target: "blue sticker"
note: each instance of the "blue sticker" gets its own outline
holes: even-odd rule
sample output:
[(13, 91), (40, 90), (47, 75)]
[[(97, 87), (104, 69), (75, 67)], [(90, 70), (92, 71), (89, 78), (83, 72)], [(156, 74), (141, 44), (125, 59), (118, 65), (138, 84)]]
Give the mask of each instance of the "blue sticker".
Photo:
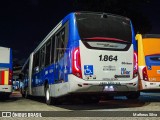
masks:
[(126, 71), (128, 70), (125, 68), (121, 68), (121, 75), (130, 75), (130, 71)]
[(148, 66), (148, 70), (152, 70), (152, 67), (150, 66)]
[(84, 75), (93, 75), (93, 65), (84, 65)]

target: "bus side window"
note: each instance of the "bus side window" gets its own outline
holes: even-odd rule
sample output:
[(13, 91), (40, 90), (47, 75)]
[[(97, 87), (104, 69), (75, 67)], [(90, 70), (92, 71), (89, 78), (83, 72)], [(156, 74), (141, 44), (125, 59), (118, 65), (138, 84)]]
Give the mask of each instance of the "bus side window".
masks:
[(63, 28), (60, 33), (60, 40), (59, 49), (60, 47), (59, 52), (59, 58), (60, 58), (64, 55), (65, 47), (65, 29)]
[(39, 72), (39, 57), (40, 59), (39, 55), (39, 51), (36, 52), (38, 53), (35, 53), (33, 60), (34, 58), (33, 62), (34, 60), (33, 67), (33, 73), (35, 73)]
[(51, 38), (52, 42), (52, 46), (51, 55), (51, 63), (54, 63), (55, 56), (54, 58), (55, 52), (55, 38), (54, 34)]
[[(68, 30), (69, 26), (67, 21), (64, 26), (55, 34), (55, 38), (54, 43), (56, 49), (55, 50), (55, 62), (59, 61), (64, 55), (64, 53), (65, 53), (68, 41)], [(53, 38), (52, 41), (53, 42)], [(53, 43), (52, 44), (53, 47)], [(53, 50), (52, 51), (53, 53)], [(53, 59), (53, 56), (52, 57)]]
[(59, 41), (60, 43), (59, 38), (60, 38), (59, 34), (55, 36), (56, 46), (55, 44), (56, 49), (56, 53), (55, 60), (56, 62), (60, 60), (58, 59), (59, 53)]
[(51, 38), (46, 44), (46, 51), (45, 62), (45, 66), (48, 66), (50, 63), (51, 49)]
[(68, 26), (69, 22), (67, 22), (65, 26), (64, 32), (65, 30), (64, 42), (64, 46), (66, 49), (64, 50), (69, 50), (67, 49), (68, 37), (69, 25)]
[(40, 51), (40, 69), (43, 69), (45, 64), (45, 44)]
[(56, 61), (59, 61), (62, 56), (64, 55), (65, 47), (65, 28), (64, 28), (56, 34)]

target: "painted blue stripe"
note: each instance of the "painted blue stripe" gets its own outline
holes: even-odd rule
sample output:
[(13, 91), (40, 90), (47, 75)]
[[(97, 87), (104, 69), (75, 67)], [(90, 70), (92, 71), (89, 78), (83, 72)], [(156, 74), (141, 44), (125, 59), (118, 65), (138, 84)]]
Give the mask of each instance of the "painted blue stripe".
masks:
[(130, 22), (132, 34), (132, 42), (134, 47), (134, 51), (138, 52), (137, 51), (137, 41), (135, 39), (135, 34), (133, 26), (131, 20)]
[(11, 65), (10, 64), (0, 63), (0, 67), (7, 68), (11, 68)]
[(146, 56), (145, 58), (147, 67), (148, 66), (160, 66), (160, 61), (151, 60), (151, 58), (158, 57), (160, 57), (160, 55), (156, 55), (152, 56)]
[(3, 68), (10, 68), (8, 69), (12, 70), (12, 61), (13, 63), (12, 58), (12, 49), (10, 49), (10, 59), (9, 63), (0, 63), (0, 67)]
[(73, 44), (71, 43), (79, 40), (80, 40), (79, 34), (78, 31), (75, 17), (75, 13), (71, 13), (65, 17), (62, 21), (62, 25), (65, 24), (69, 19), (69, 29), (70, 27), (69, 32), (69, 44)]
[(63, 25), (69, 20), (70, 20), (74, 13), (72, 13), (68, 14), (63, 20), (62, 18), (62, 25)]
[(12, 51), (11, 47), (10, 50), (10, 68), (9, 66), (10, 70), (12, 70), (13, 64)]

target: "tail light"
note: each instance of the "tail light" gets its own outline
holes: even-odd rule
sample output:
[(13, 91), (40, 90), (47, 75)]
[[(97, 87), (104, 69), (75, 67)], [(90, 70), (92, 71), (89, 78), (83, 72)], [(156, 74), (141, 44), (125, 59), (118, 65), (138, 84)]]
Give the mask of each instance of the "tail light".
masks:
[(12, 85), (12, 70), (9, 69), (9, 79), (8, 84), (11, 85)]
[(142, 70), (143, 78), (143, 80), (148, 81), (148, 79), (147, 70), (145, 66)]
[(1, 73), (0, 78), (1, 85), (12, 85), (12, 71), (10, 70), (3, 70), (5, 71), (0, 71), (0, 75)]
[(72, 73), (76, 76), (80, 78), (82, 78), (81, 66), (81, 62), (80, 55), (79, 47), (75, 49), (74, 49), (72, 53)]
[(136, 52), (134, 52), (134, 65), (133, 78), (137, 77), (138, 73), (138, 57)]

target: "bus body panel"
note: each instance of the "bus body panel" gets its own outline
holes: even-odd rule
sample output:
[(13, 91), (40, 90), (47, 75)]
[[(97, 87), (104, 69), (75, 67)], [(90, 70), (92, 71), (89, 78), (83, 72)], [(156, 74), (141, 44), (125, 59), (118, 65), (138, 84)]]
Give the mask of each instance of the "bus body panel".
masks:
[(12, 50), (9, 48), (4, 47), (0, 47), (0, 95), (1, 93), (3, 94), (10, 95), (12, 92)]
[(63, 96), (69, 94), (70, 91), (69, 90), (70, 87), (69, 82), (66, 82), (58, 84), (50, 85), (50, 91), (52, 91), (51, 94), (52, 97), (56, 97)]
[(159, 47), (160, 42), (160, 38), (143, 38), (143, 45), (144, 49), (143, 47), (144, 51), (143, 49), (145, 56), (150, 55), (154, 55), (159, 54), (160, 50), (160, 45)]
[[(128, 81), (132, 79), (133, 77), (133, 50), (133, 45), (131, 45), (128, 51), (112, 51), (102, 50), (90, 49), (86, 48), (82, 42), (80, 40), (80, 46), (81, 64), (83, 79), (86, 80), (90, 81), (91, 80), (96, 81), (100, 80), (107, 81), (112, 81), (110, 82), (117, 81)], [(103, 44), (101, 43), (103, 42), (93, 42), (97, 44)], [(108, 42), (102, 43), (106, 45), (110, 44)]]
[[(140, 35), (139, 33), (137, 38), (138, 42), (138, 48), (139, 52), (138, 53), (139, 61), (138, 66), (139, 64), (140, 83), (141, 83), (140, 90), (149, 90), (160, 89), (160, 45), (160, 38), (149, 35)], [(148, 76), (147, 77), (145, 81), (144, 76)], [(148, 37), (145, 37), (146, 36)]]
[[(103, 50), (89, 49), (83, 44), (81, 40), (79, 40), (79, 45), (81, 61), (82, 79), (79, 78), (73, 75), (69, 75), (70, 94), (71, 93), (94, 93), (99, 92), (97, 93), (102, 93), (117, 92), (121, 92), (138, 91), (138, 76), (134, 78), (133, 77), (133, 50), (133, 45), (131, 45), (128, 51), (111, 51)], [(100, 61), (100, 55), (104, 55), (102, 56), (108, 55), (117, 56), (118, 61)], [(108, 87), (112, 87), (111, 89)], [(119, 77), (114, 77), (117, 76)]]
[(0, 85), (0, 95), (1, 93), (4, 94), (8, 94), (8, 95), (12, 93), (12, 85)]
[(160, 38), (158, 39), (159, 38), (154, 38), (150, 39), (152, 38), (148, 39), (150, 38), (145, 38), (145, 40), (143, 40), (144, 52), (147, 69), (147, 71), (148, 77), (150, 82), (160, 82)]
[(126, 92), (130, 93), (128, 92), (138, 91), (138, 80), (137, 82), (138, 77), (136, 77), (133, 79), (129, 81), (121, 81), (119, 84), (119, 81), (109, 82), (111, 81), (86, 81), (75, 76), (71, 74), (71, 75), (68, 76), (69, 82), (69, 93), (100, 93), (104, 95), (107, 93), (118, 92), (116, 93), (121, 92)]
[[(33, 68), (34, 73), (31, 73), (32, 79), (32, 85), (30, 86), (34, 87), (32, 89), (32, 94), (29, 95), (40, 96), (45, 96), (44, 89), (45, 86), (44, 86), (46, 82), (48, 83), (51, 90), (50, 89), (50, 94), (54, 93), (54, 96), (57, 96), (55, 92), (54, 91), (55, 88), (54, 87), (63, 82), (67, 82), (68, 80), (67, 74), (72, 71), (69, 71), (70, 67), (69, 68), (70, 62), (68, 57), (69, 55), (69, 51), (67, 48), (64, 54), (64, 58), (63, 56), (58, 62), (51, 63), (49, 66), (45, 67), (42, 70), (39, 66), (37, 67), (38, 71), (36, 72), (35, 73), (35, 68)], [(72, 13), (67, 16), (66, 16), (65, 20), (61, 21), (49, 34), (45, 39), (37, 48), (34, 52), (33, 55), (33, 59), (34, 61), (34, 56), (37, 51), (43, 47), (43, 45), (49, 37), (53, 36), (53, 34), (57, 34), (57, 33), (61, 28), (68, 20), (69, 19), (74, 15)], [(66, 73), (62, 72), (65, 70), (68, 72)], [(68, 45), (70, 42), (70, 40), (68, 40)], [(57, 41), (55, 39), (55, 45)], [(72, 24), (70, 25), (70, 24), (68, 25), (73, 26)], [(57, 94), (59, 95), (58, 91)], [(69, 39), (68, 37), (67, 39)], [(56, 45), (55, 47), (57, 47)], [(68, 49), (68, 46), (67, 47)], [(56, 49), (55, 50), (56, 52)]]

